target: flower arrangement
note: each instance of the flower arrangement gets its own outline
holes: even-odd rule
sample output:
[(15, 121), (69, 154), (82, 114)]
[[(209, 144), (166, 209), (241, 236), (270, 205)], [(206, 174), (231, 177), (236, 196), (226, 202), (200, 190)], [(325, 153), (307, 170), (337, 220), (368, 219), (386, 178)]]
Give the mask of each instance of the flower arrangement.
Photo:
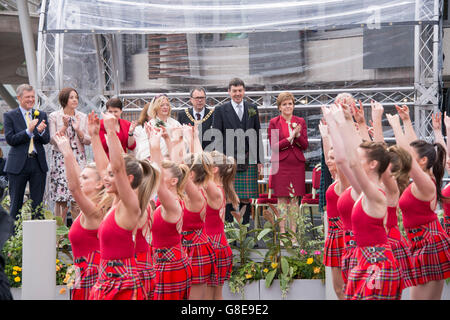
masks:
[(249, 118), (256, 115), (257, 113), (256, 109), (251, 107), (251, 108), (248, 109), (248, 114)]
[[(22, 283), (22, 257), (23, 235), (22, 225), (23, 227), (23, 221), (31, 219), (34, 214), (31, 205), (31, 200), (27, 200), (23, 205), (20, 211), (20, 214), (15, 222), (15, 233), (6, 241), (1, 253), (5, 259), (5, 273), (9, 280), (11, 287), (16, 288), (21, 287)], [(59, 256), (62, 251), (67, 255), (67, 260), (72, 259), (68, 248), (68, 228), (64, 226), (60, 217), (54, 217), (52, 213), (44, 207), (42, 206), (36, 210), (41, 210), (41, 212), (46, 219), (55, 219), (57, 222), (57, 256), (55, 270), (56, 268), (56, 285), (63, 285), (67, 269), (70, 265), (63, 258)], [(8, 211), (9, 209), (9, 195), (2, 200), (1, 204), (4, 209)]]
[(159, 128), (162, 127), (166, 127), (166, 125), (164, 121), (160, 119), (157, 119), (155, 123), (155, 127)]

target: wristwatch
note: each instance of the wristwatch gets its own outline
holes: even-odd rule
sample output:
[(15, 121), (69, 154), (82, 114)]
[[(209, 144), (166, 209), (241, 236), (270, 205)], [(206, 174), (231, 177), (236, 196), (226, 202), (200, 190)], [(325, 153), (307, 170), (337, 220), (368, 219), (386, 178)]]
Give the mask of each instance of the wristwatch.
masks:
[(129, 133), (131, 132), (128, 133), (128, 134), (130, 137), (134, 135), (134, 132)]

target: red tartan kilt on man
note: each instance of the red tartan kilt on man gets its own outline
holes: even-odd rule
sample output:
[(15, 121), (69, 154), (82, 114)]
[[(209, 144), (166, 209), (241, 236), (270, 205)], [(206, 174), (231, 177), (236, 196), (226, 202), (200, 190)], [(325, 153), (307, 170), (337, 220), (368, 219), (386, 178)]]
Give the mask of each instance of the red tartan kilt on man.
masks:
[(194, 230), (181, 232), (182, 237), (181, 241), (183, 248), (190, 260), (190, 264), (192, 269), (191, 285), (207, 283), (209, 281), (213, 283), (217, 283), (217, 274), (216, 257), (214, 249), (208, 238), (203, 228)]
[(131, 258), (114, 260), (101, 260), (99, 268), (99, 275), (96, 283), (92, 289), (90, 297), (91, 300), (147, 300), (147, 295), (140, 280), (138, 269), (135, 258)]
[(388, 236), (388, 242), (391, 247), (392, 252), (394, 256), (398, 263), (401, 272), (403, 284), (404, 289), (408, 287), (415, 286), (417, 285), (415, 279), (416, 279), (415, 270), (414, 264), (413, 264), (411, 252), (409, 244), (405, 238), (401, 234), (397, 225), (388, 229), (387, 238)]
[(153, 291), (153, 300), (184, 300), (188, 299), (190, 292), (192, 271), (189, 259), (188, 257), (180, 245), (168, 248), (158, 248), (152, 247), (152, 253), (153, 267), (155, 274), (155, 288)]
[(415, 266), (417, 284), (424, 284), (430, 281), (444, 280), (450, 277), (450, 239), (443, 229), (438, 220), (437, 219), (429, 223), (413, 228), (405, 228), (411, 245), (410, 249), (412, 254), (413, 265)]
[(207, 284), (210, 286), (223, 286), (225, 281), (229, 280), (232, 271), (233, 255), (231, 248), (228, 243), (226, 238), (225, 233), (220, 234), (210, 235), (209, 238), (216, 255), (217, 277), (217, 281), (213, 281), (213, 279), (208, 279)]
[(356, 247), (357, 249), (356, 241), (354, 235), (352, 231), (347, 230), (344, 237), (345, 243), (344, 253), (342, 257), (341, 266), (342, 276), (345, 284), (348, 280), (348, 275), (351, 270), (356, 266), (358, 262), (356, 256)]
[(325, 266), (332, 267), (336, 267), (341, 268), (341, 263), (345, 250), (345, 233), (342, 222), (340, 217), (328, 217), (328, 230), (324, 246), (324, 253), (323, 262)]
[(397, 300), (401, 299), (402, 285), (401, 273), (396, 260), (388, 244), (383, 245), (378, 245), (370, 247), (356, 247), (355, 255), (358, 262), (357, 266), (350, 270), (346, 287), (345, 296), (346, 300)]
[(149, 300), (152, 300), (153, 296), (153, 291), (155, 287), (156, 282), (154, 268), (153, 270), (152, 255), (151, 249), (151, 248), (147, 251), (136, 253), (136, 262), (140, 279), (143, 285), (145, 291)]
[(70, 292), (71, 300), (88, 300), (89, 298), (92, 287), (94, 286), (97, 280), (98, 276), (98, 271), (100, 260), (100, 255), (99, 251), (92, 251), (88, 256), (84, 257), (79, 257), (74, 259), (74, 263), (76, 275), (75, 282), (73, 288)]

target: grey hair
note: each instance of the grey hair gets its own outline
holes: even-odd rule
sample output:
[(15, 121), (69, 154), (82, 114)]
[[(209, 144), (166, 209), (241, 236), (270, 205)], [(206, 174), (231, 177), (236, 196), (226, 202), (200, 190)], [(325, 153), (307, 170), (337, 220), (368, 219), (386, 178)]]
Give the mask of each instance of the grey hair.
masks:
[(205, 88), (201, 87), (202, 86), (198, 86), (193, 88), (190, 90), (190, 97), (192, 97), (194, 91), (202, 91), (206, 96), (206, 92)]
[(22, 84), (18, 86), (16, 90), (16, 94), (19, 98), (24, 92), (25, 91), (34, 91), (34, 87), (28, 84)]

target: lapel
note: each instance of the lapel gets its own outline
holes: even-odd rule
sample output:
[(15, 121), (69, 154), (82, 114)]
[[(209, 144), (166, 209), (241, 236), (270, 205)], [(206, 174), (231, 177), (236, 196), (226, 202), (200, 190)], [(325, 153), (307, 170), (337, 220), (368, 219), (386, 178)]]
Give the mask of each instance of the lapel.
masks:
[[(19, 107), (17, 107), (17, 112), (16, 110), (17, 118), (20, 120), (18, 120), (20, 125), (25, 129), (27, 128), (27, 125), (25, 120)], [(30, 112), (33, 112), (33, 108), (32, 111)]]
[[(241, 122), (238, 117), (235, 110), (230, 101), (228, 105), (226, 107), (226, 114), (229, 119), (233, 125), (234, 128), (238, 127), (242, 127)], [(244, 115), (245, 113), (245, 106), (244, 108)]]
[[(193, 107), (190, 107), (188, 110), (189, 114), (191, 115), (194, 120), (195, 120), (195, 117), (193, 111)], [(191, 122), (193, 122), (189, 120), (191, 119), (187, 119)]]
[(244, 128), (245, 131), (247, 128), (249, 117), (248, 110), (248, 106), (246, 101), (243, 102), (244, 107), (243, 112), (242, 124)]
[(284, 139), (284, 134), (282, 128), (282, 121), (281, 117), (283, 116), (279, 115), (276, 122), (276, 127), (279, 131), (279, 140), (282, 141), (280, 140)]

